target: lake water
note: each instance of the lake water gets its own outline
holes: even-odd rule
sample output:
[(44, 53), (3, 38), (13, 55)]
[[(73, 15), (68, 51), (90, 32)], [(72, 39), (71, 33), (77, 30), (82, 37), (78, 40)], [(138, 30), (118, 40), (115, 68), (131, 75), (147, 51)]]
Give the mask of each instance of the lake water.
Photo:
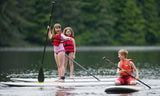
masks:
[[(139, 78), (146, 83), (152, 87), (154, 88), (150, 90), (142, 84), (141, 85), (146, 89), (141, 91), (133, 93), (127, 94), (108, 94), (104, 92), (106, 86), (102, 86), (74, 87), (52, 87), (54, 88), (48, 87), (41, 88), (39, 87), (9, 87), (2, 85), (0, 85), (0, 96), (146, 96), (160, 96), (160, 73), (160, 66), (159, 62), (160, 54), (160, 47), (140, 47), (136, 46), (138, 47), (78, 47), (77, 50), (76, 57), (75, 61), (76, 61), (83, 66), (91, 73), (97, 77), (100, 78), (113, 78), (118, 77), (116, 74), (116, 68), (115, 68), (110, 64), (106, 63), (102, 58), (104, 56), (115, 64), (117, 65), (117, 63), (119, 59), (117, 55), (118, 50), (124, 48), (128, 50), (129, 52), (128, 58), (129, 58), (133, 59), (136, 66), (139, 71)], [(41, 62), (43, 50), (43, 46), (42, 48), (0, 48), (0, 82), (9, 81), (11, 77), (12, 78), (37, 78)], [(44, 67), (43, 65), (44, 70), (45, 78), (55, 78), (58, 76), (57, 72), (57, 68), (56, 64), (54, 60), (53, 52), (53, 48), (51, 47), (47, 47), (44, 62)], [(74, 72), (74, 76), (77, 77), (88, 77), (93, 78), (93, 77), (89, 75), (82, 69), (76, 65), (74, 64), (75, 69)], [(69, 77), (69, 65), (66, 73), (66, 77)]]

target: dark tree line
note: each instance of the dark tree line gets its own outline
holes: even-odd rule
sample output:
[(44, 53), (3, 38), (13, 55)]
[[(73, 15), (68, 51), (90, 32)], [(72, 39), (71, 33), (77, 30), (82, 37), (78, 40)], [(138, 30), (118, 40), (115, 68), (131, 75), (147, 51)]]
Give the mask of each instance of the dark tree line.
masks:
[[(54, 11), (52, 18), (52, 27), (54, 23), (60, 23), (63, 29), (68, 26), (72, 27), (75, 33), (76, 44), (79, 46), (100, 46), (133, 45), (160, 45), (160, 15), (160, 11), (159, 7), (160, 1), (158, 0), (55, 0)], [(49, 19), (51, 7), (51, 0), (1, 0), (0, 3), (0, 46), (39, 46), (44, 44), (45, 40), (46, 30)]]

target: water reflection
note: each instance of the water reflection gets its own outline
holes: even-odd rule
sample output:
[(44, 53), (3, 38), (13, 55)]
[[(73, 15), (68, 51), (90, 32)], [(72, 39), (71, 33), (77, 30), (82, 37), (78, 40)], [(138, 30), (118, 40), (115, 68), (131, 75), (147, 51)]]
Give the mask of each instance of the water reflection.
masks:
[(116, 94), (116, 96), (141, 96), (137, 91), (136, 93), (126, 94)]
[(58, 89), (55, 96), (74, 96), (74, 93), (69, 92), (74, 90), (74, 87), (64, 88), (66, 87), (58, 87)]

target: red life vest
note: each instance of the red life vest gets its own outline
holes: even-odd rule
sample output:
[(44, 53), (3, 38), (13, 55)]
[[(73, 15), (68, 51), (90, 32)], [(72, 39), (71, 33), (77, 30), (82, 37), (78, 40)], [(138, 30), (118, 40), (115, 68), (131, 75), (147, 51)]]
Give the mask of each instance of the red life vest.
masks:
[[(134, 62), (133, 61), (132, 59), (128, 59), (124, 61), (121, 60), (119, 66), (121, 69), (126, 70), (128, 71), (126, 72), (132, 75), (133, 71), (130, 65), (130, 61)], [(127, 76), (129, 75), (124, 72), (119, 75), (123, 76)]]
[(62, 41), (60, 38), (61, 33), (57, 34), (59, 35), (54, 36), (54, 38), (52, 40), (52, 45), (54, 45), (59, 46), (59, 45)]
[[(74, 52), (74, 43), (72, 41), (68, 40), (64, 40), (63, 44), (65, 49), (65, 52)], [(74, 39), (73, 35), (72, 37), (71, 35), (70, 37)]]

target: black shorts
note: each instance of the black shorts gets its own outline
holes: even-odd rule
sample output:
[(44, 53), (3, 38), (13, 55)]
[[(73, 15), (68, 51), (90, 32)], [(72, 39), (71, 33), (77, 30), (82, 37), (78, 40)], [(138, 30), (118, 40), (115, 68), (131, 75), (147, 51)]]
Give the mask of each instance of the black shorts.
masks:
[(69, 51), (65, 52), (67, 55), (70, 55), (68, 54), (72, 51)]
[(74, 51), (66, 51), (68, 52), (64, 52), (68, 55), (72, 52)]

